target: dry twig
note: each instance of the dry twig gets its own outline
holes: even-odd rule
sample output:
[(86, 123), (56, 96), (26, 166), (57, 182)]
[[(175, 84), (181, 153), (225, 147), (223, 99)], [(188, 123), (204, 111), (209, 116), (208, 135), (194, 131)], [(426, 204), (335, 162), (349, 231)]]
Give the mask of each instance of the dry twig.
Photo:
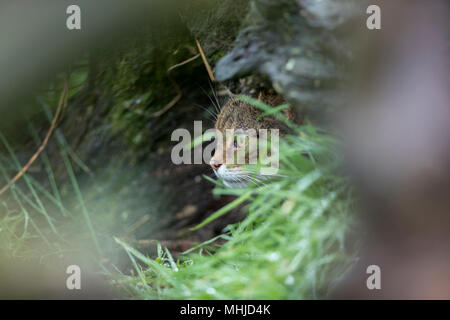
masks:
[(62, 108), (66, 106), (68, 101), (69, 85), (67, 76), (66, 77), (61, 95), (58, 104), (57, 110), (51, 124), (50, 128), (47, 133), (41, 145), (38, 149), (29, 160), (25, 166), (14, 176), (14, 178), (9, 181), (7, 185), (3, 187), (0, 191), (0, 195), (5, 192), (23, 176), (45, 148), (50, 138), (56, 127), (57, 122), (61, 112)]
[(213, 74), (212, 70), (208, 62), (201, 46), (198, 40), (196, 38), (196, 43), (199, 51), (201, 55), (203, 62), (207, 70), (209, 77), (212, 82), (215, 82), (215, 78)]
[(170, 74), (171, 71), (196, 59), (201, 55), (199, 54), (196, 55), (178, 64), (171, 66), (167, 71), (168, 76), (170, 81), (171, 81), (177, 92), (177, 95), (165, 106), (160, 110), (151, 114), (150, 113), (150, 117), (154, 117), (155, 118), (160, 116), (166, 112), (176, 104), (181, 98), (182, 94), (182, 90)]
[(170, 74), (171, 71), (192, 61), (197, 59), (200, 55), (202, 59), (211, 81), (215, 83), (215, 79), (210, 66), (208, 62), (200, 44), (196, 38), (196, 42), (199, 52), (200, 53), (178, 64), (172, 66), (167, 70), (167, 74), (169, 79), (172, 83), (178, 94), (166, 105), (160, 110), (149, 115), (150, 117), (155, 118), (160, 116), (165, 113), (170, 109), (181, 99), (182, 95), (182, 91), (180, 87), (172, 77)]

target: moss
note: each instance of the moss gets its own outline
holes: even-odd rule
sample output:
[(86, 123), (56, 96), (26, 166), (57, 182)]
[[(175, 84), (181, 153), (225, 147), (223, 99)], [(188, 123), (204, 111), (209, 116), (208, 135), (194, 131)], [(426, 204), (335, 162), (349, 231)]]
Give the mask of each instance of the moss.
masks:
[[(192, 47), (193, 40), (187, 29), (181, 26), (172, 26), (165, 29), (164, 35), (158, 35), (150, 30), (144, 30), (139, 34), (125, 43), (122, 49), (113, 53), (105, 53), (105, 59), (101, 63), (100, 69), (105, 71), (100, 78), (105, 91), (103, 94), (111, 99), (112, 105), (108, 112), (111, 123), (113, 129), (121, 132), (132, 146), (139, 147), (145, 141), (143, 132), (150, 122), (149, 115), (154, 112), (161, 109), (175, 96), (176, 92), (167, 74), (167, 69), (171, 66), (185, 60), (193, 55), (189, 43)], [(197, 61), (183, 68), (183, 72), (191, 73), (201, 63)]]
[(202, 47), (209, 59), (214, 63), (230, 49), (234, 40), (240, 29), (250, 7), (250, 0), (244, 0), (237, 1), (233, 0), (196, 0), (190, 2), (190, 6), (184, 10), (182, 15), (193, 35), (201, 41)]
[[(115, 132), (120, 132), (132, 147), (140, 148), (154, 142), (154, 125), (164, 131), (158, 124), (163, 123), (171, 122), (169, 113), (158, 119), (158, 123), (149, 116), (156, 111), (161, 110), (177, 93), (167, 74), (167, 69), (197, 54), (195, 39), (199, 39), (208, 60), (212, 65), (228, 51), (237, 34), (249, 6), (249, 1), (211, 1), (197, 0), (190, 1), (188, 6), (181, 9), (181, 17), (176, 20), (169, 20), (156, 28), (149, 26), (143, 26), (141, 32), (125, 42), (119, 49), (114, 48), (114, 52), (104, 52), (101, 58), (97, 69), (102, 71), (100, 78), (104, 91), (103, 95), (109, 100), (108, 113), (109, 117), (107, 121)], [(171, 75), (184, 91), (192, 94), (205, 95), (199, 85), (208, 88), (208, 79), (200, 58), (180, 68), (172, 71)]]

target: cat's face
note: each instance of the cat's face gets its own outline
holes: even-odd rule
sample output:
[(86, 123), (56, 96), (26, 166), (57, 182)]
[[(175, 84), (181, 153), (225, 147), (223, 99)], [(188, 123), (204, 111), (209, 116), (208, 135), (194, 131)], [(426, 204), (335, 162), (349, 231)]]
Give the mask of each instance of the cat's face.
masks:
[[(222, 180), (226, 186), (234, 188), (242, 188), (247, 186), (252, 182), (256, 182), (261, 178), (251, 170), (251, 164), (256, 164), (257, 154), (256, 148), (250, 148), (250, 144), (257, 140), (257, 135), (254, 130), (245, 130), (241, 128), (227, 129), (223, 131), (217, 130), (216, 139), (216, 146), (215, 151), (210, 163), (217, 177)], [(254, 162), (249, 160), (254, 158)]]
[(279, 122), (272, 118), (257, 118), (262, 112), (253, 106), (238, 100), (231, 98), (222, 108), (218, 116), (216, 123), (216, 146), (214, 154), (211, 159), (210, 164), (216, 175), (227, 187), (236, 188), (242, 188), (247, 186), (252, 183), (256, 183), (268, 178), (257, 170), (257, 163), (261, 158), (259, 153), (261, 140), (260, 133), (264, 131), (263, 129), (278, 129), (280, 126)]

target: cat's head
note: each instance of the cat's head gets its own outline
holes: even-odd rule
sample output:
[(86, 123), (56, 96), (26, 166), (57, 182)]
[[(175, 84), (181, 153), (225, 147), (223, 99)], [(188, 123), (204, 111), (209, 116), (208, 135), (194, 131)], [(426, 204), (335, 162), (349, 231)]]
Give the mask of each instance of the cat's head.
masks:
[[(232, 97), (227, 102), (221, 109), (215, 125), (216, 131), (216, 146), (214, 154), (211, 159), (210, 164), (218, 178), (223, 181), (224, 185), (233, 188), (242, 188), (254, 183), (267, 179), (268, 175), (261, 172), (260, 167), (256, 163), (261, 161), (261, 143), (268, 142), (274, 142), (271, 136), (275, 132), (281, 135), (285, 133), (286, 128), (280, 121), (271, 116), (261, 117), (262, 111), (256, 107), (252, 105)], [(283, 100), (274, 101), (266, 99), (264, 102), (270, 105), (275, 105)], [(265, 150), (264, 156), (271, 156), (271, 150)]]

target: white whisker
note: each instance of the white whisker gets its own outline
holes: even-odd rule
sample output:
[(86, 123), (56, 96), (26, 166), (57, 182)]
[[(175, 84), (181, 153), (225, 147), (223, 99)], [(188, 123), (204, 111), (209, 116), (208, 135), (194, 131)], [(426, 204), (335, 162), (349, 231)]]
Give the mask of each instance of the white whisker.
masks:
[(213, 117), (216, 122), (217, 120), (217, 115), (208, 109), (198, 104), (195, 104), (196, 106), (201, 108), (207, 112)]
[(210, 81), (209, 83), (210, 87), (218, 107), (218, 112), (220, 113), (221, 108), (220, 103), (217, 96), (215, 89), (212, 87), (212, 83)]
[(220, 106), (215, 104), (214, 100), (211, 97), (206, 91), (206, 90), (201, 87), (200, 87), (201, 89), (209, 99), (212, 104), (213, 105), (216, 112), (216, 114), (217, 116), (220, 112)]

